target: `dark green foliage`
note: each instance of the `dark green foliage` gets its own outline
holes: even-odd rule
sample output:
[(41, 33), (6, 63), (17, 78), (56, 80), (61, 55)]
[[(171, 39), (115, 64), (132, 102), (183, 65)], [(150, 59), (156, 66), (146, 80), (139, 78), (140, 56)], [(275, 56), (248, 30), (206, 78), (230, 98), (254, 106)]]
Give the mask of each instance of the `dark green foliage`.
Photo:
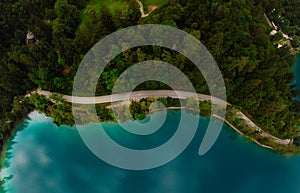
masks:
[(138, 24), (139, 18), (140, 20), (141, 14), (139, 8), (139, 7), (136, 1), (134, 1), (130, 0), (129, 4), (128, 13), (129, 23), (128, 21), (129, 26), (135, 25)]
[(202, 101), (204, 102), (199, 102), (200, 115), (205, 116), (210, 116), (211, 114), (211, 101)]
[(131, 115), (133, 115), (135, 120), (141, 120), (145, 118), (145, 111), (147, 111), (147, 109), (143, 109), (141, 104), (140, 103), (135, 101), (131, 101), (130, 110)]
[(111, 115), (111, 110), (110, 110), (106, 108), (107, 104), (97, 104), (96, 106), (95, 104), (97, 114), (99, 118), (99, 120), (100, 122), (111, 121), (113, 120), (113, 117)]
[(72, 125), (74, 124), (74, 120), (72, 112), (72, 108), (71, 104), (67, 103), (59, 96), (55, 94), (54, 94), (48, 99), (44, 96), (42, 96), (37, 94), (33, 94), (30, 98), (31, 101), (35, 107), (35, 109), (45, 114), (50, 117), (53, 117), (53, 122), (59, 126), (62, 125)]

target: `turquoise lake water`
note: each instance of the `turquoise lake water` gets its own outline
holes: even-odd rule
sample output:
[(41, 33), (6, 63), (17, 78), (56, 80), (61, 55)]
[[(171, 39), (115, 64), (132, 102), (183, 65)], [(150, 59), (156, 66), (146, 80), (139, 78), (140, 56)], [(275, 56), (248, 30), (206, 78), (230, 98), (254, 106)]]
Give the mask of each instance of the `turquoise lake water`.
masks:
[[(282, 156), (247, 141), (227, 126), (224, 126), (218, 140), (210, 151), (203, 156), (199, 156), (197, 152), (209, 120), (209, 117), (200, 117), (184, 111), (192, 117), (196, 119), (200, 118), (200, 124), (194, 139), (184, 152), (171, 162), (158, 168), (144, 171), (130, 171), (117, 168), (107, 164), (91, 153), (82, 141), (77, 130), (73, 128), (64, 126), (59, 128), (53, 124), (51, 120), (40, 114), (34, 113), (19, 128), (9, 143), (4, 165), (1, 174), (4, 184), (7, 193), (300, 193), (300, 157), (296, 156), (292, 157)], [(150, 148), (161, 144), (172, 136), (180, 118), (180, 111), (168, 111), (167, 120), (160, 130), (153, 134), (142, 138), (128, 134), (115, 124), (109, 123), (102, 124), (106, 131), (112, 138), (123, 145), (140, 148)], [(92, 129), (91, 125), (83, 129)], [(159, 111), (154, 117), (159, 117)]]

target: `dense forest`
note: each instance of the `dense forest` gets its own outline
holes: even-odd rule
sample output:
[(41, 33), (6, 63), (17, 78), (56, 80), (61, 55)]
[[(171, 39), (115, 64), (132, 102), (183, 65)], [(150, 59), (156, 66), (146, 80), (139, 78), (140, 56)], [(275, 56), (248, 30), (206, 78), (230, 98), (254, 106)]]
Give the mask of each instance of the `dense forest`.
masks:
[[(70, 107), (66, 104), (54, 105), (43, 99), (36, 96), (30, 100), (24, 96), (39, 87), (45, 90), (67, 94), (71, 94), (73, 81), (77, 69), (84, 56), (92, 46), (105, 36), (119, 29), (138, 24), (163, 24), (179, 28), (193, 35), (203, 43), (215, 58), (224, 76), (227, 91), (228, 101), (246, 114), (261, 127), (274, 135), (283, 138), (295, 138), (298, 134), (300, 104), (292, 99), (298, 91), (292, 93), (290, 83), (295, 77), (291, 70), (295, 59), (295, 54), (291, 52), (291, 47), (286, 45), (278, 49), (276, 43), (282, 39), (282, 34), (270, 35), (273, 28), (269, 26), (264, 16), (265, 12), (280, 28), (283, 32), (293, 37), (292, 47), (299, 47), (300, 27), (300, 2), (296, 0), (275, 0), (271, 2), (266, 0), (167, 0), (146, 18), (141, 18), (138, 4), (133, 0), (114, 0), (114, 6), (109, 6), (108, 0), (103, 1), (73, 0), (14, 0), (8, 1), (0, 0), (0, 30), (1, 34), (0, 39), (0, 139), (3, 144), (14, 127), (17, 120), (23, 117), (34, 108), (44, 109), (50, 116), (54, 116), (57, 123), (73, 124), (69, 120)], [(209, 94), (205, 81), (200, 73), (192, 63), (180, 54), (168, 49), (148, 46), (126, 51), (116, 57), (107, 67), (100, 78), (97, 88), (97, 95), (110, 94), (115, 80), (122, 72), (132, 65), (138, 62), (155, 59), (167, 62), (177, 67), (185, 73), (192, 82), (197, 92)], [(164, 89), (168, 87), (158, 82), (147, 82), (136, 89)]]

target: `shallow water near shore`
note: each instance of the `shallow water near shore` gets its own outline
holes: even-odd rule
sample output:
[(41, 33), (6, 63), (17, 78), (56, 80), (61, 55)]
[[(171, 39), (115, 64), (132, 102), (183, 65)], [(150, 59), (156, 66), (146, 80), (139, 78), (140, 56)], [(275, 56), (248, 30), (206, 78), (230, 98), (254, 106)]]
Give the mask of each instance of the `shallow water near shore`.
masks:
[[(103, 162), (90, 152), (81, 139), (77, 129), (65, 126), (59, 127), (54, 125), (50, 119), (41, 114), (33, 113), (18, 129), (8, 145), (1, 175), (6, 193), (22, 193), (26, 192), (35, 193), (80, 193), (84, 192), (93, 193), (155, 193), (159, 192), (174, 193), (181, 193), (185, 192), (194, 193), (251, 193), (255, 192), (274, 193), (293, 193), (300, 192), (300, 157), (296, 156), (290, 157), (282, 156), (247, 141), (225, 125), (217, 141), (211, 150), (202, 157), (197, 153), (210, 117), (202, 117), (183, 111), (193, 118), (200, 118), (199, 128), (193, 140), (186, 150), (174, 160), (167, 164), (158, 168), (142, 171), (132, 171), (120, 169)], [(180, 111), (168, 111), (166, 122), (159, 131), (142, 139), (127, 133), (114, 123), (104, 123), (103, 126), (105, 130), (114, 140), (123, 145), (145, 149), (161, 145), (175, 133), (180, 115)], [(92, 129), (92, 124), (83, 129)], [(156, 112), (154, 118), (159, 116), (160, 112)]]

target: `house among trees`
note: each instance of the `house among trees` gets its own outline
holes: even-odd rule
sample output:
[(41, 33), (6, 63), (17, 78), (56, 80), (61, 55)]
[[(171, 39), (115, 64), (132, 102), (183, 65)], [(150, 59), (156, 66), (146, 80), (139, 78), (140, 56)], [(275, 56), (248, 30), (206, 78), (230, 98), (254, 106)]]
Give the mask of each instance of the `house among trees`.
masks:
[(26, 44), (29, 45), (35, 44), (37, 41), (37, 39), (36, 39), (34, 34), (32, 33), (34, 32), (28, 31), (27, 35), (26, 36)]

